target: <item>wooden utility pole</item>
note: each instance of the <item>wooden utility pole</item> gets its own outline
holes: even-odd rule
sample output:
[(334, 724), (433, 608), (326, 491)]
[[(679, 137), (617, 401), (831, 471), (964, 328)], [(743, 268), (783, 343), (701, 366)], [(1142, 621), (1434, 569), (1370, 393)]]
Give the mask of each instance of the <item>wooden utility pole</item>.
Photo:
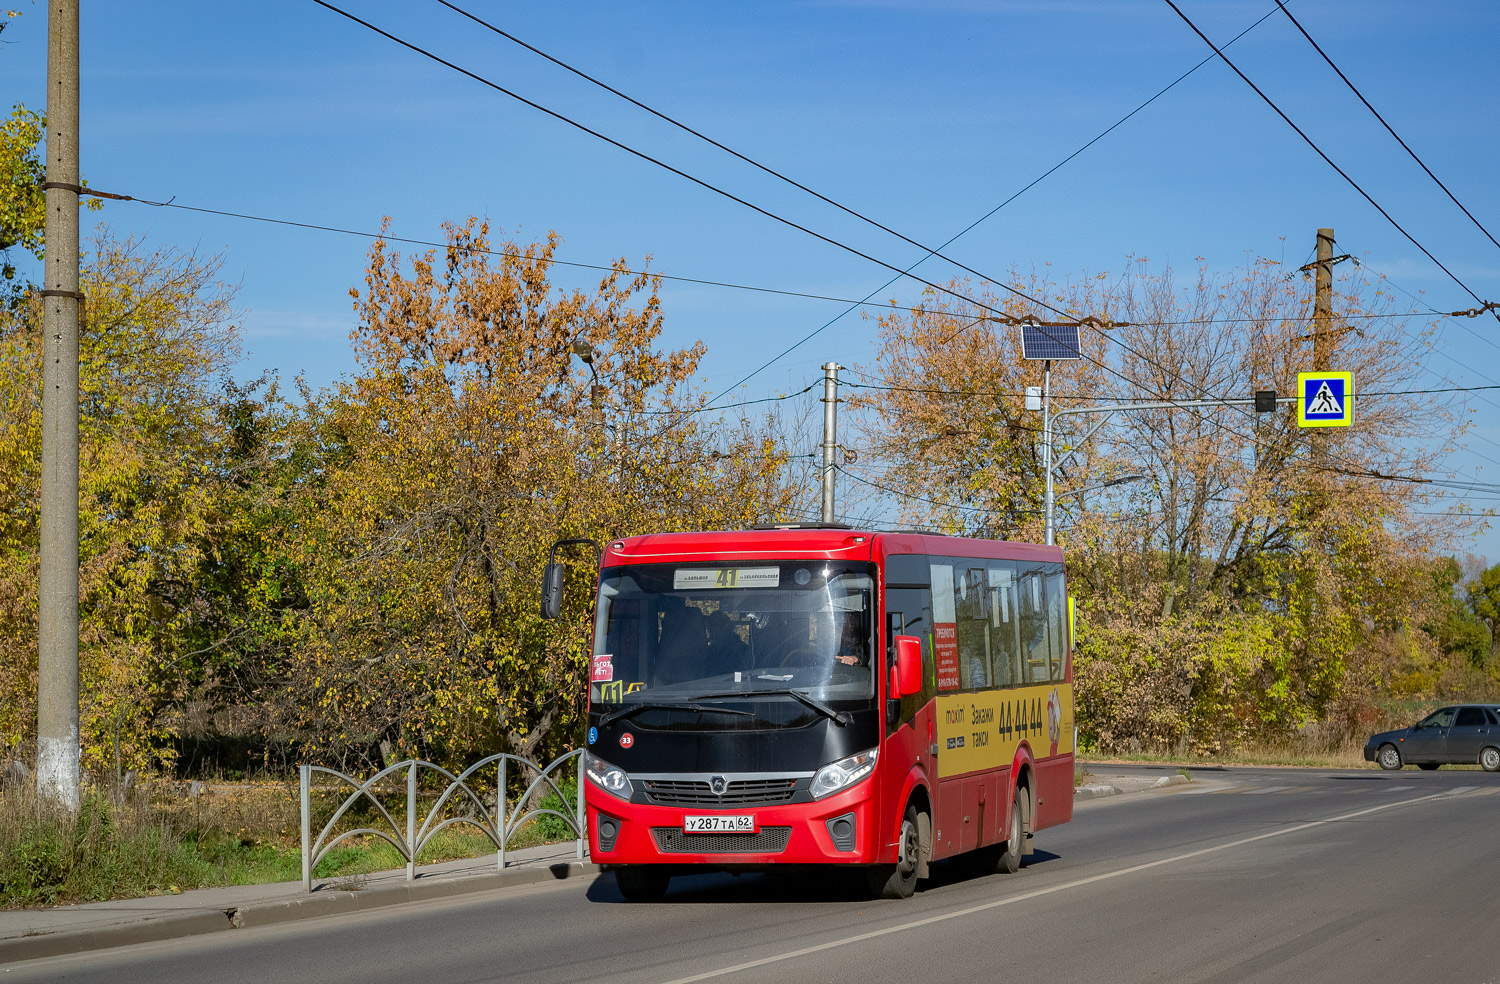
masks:
[[(1329, 228), (1319, 228), (1316, 239), (1316, 258), (1314, 266), (1315, 290), (1313, 321), (1313, 371), (1326, 371), (1330, 369), (1333, 344), (1331, 332), (1332, 306), (1332, 278), (1334, 231)], [(1320, 468), (1327, 464), (1327, 434), (1320, 428), (1311, 435), (1311, 451), (1313, 464)]]
[(1331, 304), (1334, 230), (1330, 228), (1317, 229), (1315, 272), (1315, 290), (1313, 344), (1313, 371), (1329, 371), (1333, 342), (1330, 332), (1332, 309)]
[(42, 463), (40, 519), (37, 788), (40, 795), (74, 811), (80, 806), (78, 642), (79, 371), (78, 367), (80, 295), (79, 288), (79, 0), (49, 0), (46, 116), (45, 249), (42, 327), (44, 337)]

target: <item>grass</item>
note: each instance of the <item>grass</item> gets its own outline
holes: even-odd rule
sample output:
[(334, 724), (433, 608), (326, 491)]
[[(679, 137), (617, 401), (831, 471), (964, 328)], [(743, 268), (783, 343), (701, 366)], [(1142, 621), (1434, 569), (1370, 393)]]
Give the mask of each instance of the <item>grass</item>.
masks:
[[(195, 888), (291, 881), (301, 879), (300, 820), (296, 783), (277, 782), (212, 784), (190, 798), (181, 784), (162, 782), (143, 785), (122, 802), (97, 789), (86, 792), (80, 810), (73, 815), (38, 797), (30, 784), (7, 784), (0, 792), (0, 908), (31, 907), (175, 893)], [(336, 845), (320, 862), (313, 875), (350, 887), (360, 887), (365, 874), (403, 867), (405, 860), (393, 846), (378, 838), (363, 834)], [(471, 825), (459, 824), (444, 829), (425, 844), (417, 860), (421, 864), (482, 856), (495, 850), (489, 838)], [(510, 849), (573, 839), (571, 827), (555, 817), (544, 817), (524, 825), (509, 842)], [(383, 826), (383, 818), (372, 809), (346, 815), (337, 830)], [(315, 822), (332, 814), (337, 795), (329, 792), (314, 797)], [(400, 808), (389, 810), (401, 822), (405, 814), (403, 789)]]

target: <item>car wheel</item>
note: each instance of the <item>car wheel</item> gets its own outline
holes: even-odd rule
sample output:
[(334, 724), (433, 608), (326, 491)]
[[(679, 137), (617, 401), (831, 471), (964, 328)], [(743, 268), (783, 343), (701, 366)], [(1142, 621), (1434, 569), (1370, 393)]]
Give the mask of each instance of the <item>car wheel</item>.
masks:
[(1479, 763), (1484, 770), (1490, 772), (1495, 772), (1500, 771), (1500, 748), (1492, 747), (1486, 747), (1481, 752), (1479, 756)]
[(628, 901), (655, 901), (663, 897), (670, 883), (670, 875), (656, 866), (641, 865), (617, 868), (614, 872), (618, 889)]
[(909, 898), (914, 894), (921, 855), (920, 826), (916, 807), (909, 804), (903, 819), (898, 842), (898, 860), (896, 864), (875, 865), (867, 869), (867, 887), (870, 895), (880, 898), (899, 899)]
[(1388, 771), (1401, 769), (1403, 764), (1400, 754), (1396, 747), (1390, 744), (1386, 744), (1381, 746), (1377, 754), (1377, 761), (1381, 768)]
[(1419, 769), (1426, 771), (1432, 771), (1436, 770), (1440, 767), (1440, 763), (1427, 762), (1418, 764)]

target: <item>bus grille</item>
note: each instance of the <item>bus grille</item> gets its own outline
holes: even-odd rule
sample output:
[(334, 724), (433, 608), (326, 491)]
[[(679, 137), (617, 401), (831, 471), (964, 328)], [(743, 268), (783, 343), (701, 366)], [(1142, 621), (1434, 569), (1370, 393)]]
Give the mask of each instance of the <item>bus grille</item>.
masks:
[(646, 780), (642, 783), (651, 803), (659, 805), (690, 806), (721, 808), (776, 804), (790, 801), (795, 796), (797, 779), (793, 778), (766, 779), (730, 781), (723, 795), (714, 795), (706, 781), (692, 780)]
[(658, 849), (663, 853), (740, 854), (762, 853), (766, 854), (779, 853), (785, 850), (789, 840), (791, 828), (787, 826), (763, 827), (758, 833), (750, 834), (731, 833), (709, 834), (685, 834), (680, 828), (668, 827), (653, 827), (652, 834)]

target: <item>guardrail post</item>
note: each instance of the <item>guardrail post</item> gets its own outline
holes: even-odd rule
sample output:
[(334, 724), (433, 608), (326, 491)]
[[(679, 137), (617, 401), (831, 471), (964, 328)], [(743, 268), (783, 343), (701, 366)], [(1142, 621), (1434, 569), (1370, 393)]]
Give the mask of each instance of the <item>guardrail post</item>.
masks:
[(508, 759), (502, 757), (498, 764), (498, 780), (496, 797), (497, 807), (496, 812), (497, 840), (499, 845), (497, 853), (497, 870), (504, 870), (506, 863), (505, 859), (506, 845), (508, 838), (506, 804), (506, 792)]
[(408, 769), (407, 786), (407, 828), (406, 839), (407, 861), (407, 881), (415, 880), (416, 833), (417, 760), (413, 759)]
[(581, 863), (584, 859), (587, 840), (584, 777), (585, 768), (584, 763), (586, 752), (580, 752), (577, 757), (576, 768), (577, 775), (576, 804), (576, 827), (579, 837), (577, 847), (577, 858)]
[(302, 875), (305, 891), (312, 892), (310, 792), (310, 765), (302, 764), (299, 769), (300, 777), (301, 849)]

